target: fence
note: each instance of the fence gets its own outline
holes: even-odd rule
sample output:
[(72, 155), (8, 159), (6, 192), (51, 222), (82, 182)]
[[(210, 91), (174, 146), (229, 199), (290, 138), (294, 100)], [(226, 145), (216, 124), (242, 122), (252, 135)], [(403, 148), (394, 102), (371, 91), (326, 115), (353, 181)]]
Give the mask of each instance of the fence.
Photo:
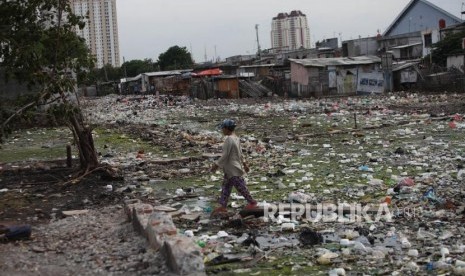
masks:
[(419, 70), (420, 75), (418, 79), (416, 87), (412, 87), (421, 92), (448, 92), (465, 93), (465, 74), (462, 70), (464, 68), (459, 69), (454, 67), (448, 70), (445, 68), (437, 66), (427, 68), (423, 68)]

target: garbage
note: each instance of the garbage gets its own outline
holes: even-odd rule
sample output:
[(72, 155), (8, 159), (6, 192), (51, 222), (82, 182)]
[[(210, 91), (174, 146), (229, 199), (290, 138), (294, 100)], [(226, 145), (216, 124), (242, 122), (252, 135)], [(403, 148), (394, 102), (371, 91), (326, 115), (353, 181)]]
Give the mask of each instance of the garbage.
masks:
[(250, 247), (248, 246), (252, 245), (255, 246), (259, 248), (260, 248), (260, 245), (256, 239), (256, 234), (254, 233), (249, 234), (251, 235), (246, 235), (246, 237), (241, 243), (238, 239), (238, 243), (240, 243), (244, 246)]
[(295, 229), (295, 224), (291, 222), (287, 222), (289, 223), (282, 223), (281, 226), (281, 231), (294, 231)]
[(435, 189), (431, 187), (424, 195), (423, 197), (428, 200), (434, 203), (440, 204), (444, 203), (444, 200), (436, 196)]
[(457, 260), (456, 259), (455, 266), (458, 267), (465, 267), (465, 261)]
[[(141, 138), (149, 144), (133, 145), (130, 150), (113, 149), (109, 141), (107, 151), (112, 157), (104, 158), (107, 162), (123, 169), (129, 191), (122, 196), (139, 199), (148, 185), (154, 189), (142, 197), (179, 210), (179, 206), (186, 205), (174, 219), (179, 229), (192, 229), (180, 233), (192, 237), (202, 249), (204, 256), (212, 260), (223, 254), (225, 259), (231, 259), (222, 250), (230, 250), (233, 255), (247, 250), (242, 246), (236, 246), (247, 240), (244, 246), (263, 247), (267, 256), (256, 255), (274, 264), (290, 254), (300, 260), (301, 251), (293, 249), (310, 245), (304, 252), (321, 257), (328, 252), (317, 254), (317, 245), (327, 241), (324, 247), (341, 257), (323, 258), (318, 262), (330, 263), (332, 274), (339, 267), (346, 269), (347, 274), (359, 274), (358, 267), (368, 267), (372, 273), (400, 275), (425, 272), (430, 256), (433, 269), (442, 247), (449, 248), (451, 252), (440, 265), (461, 263), (455, 261), (461, 254), (454, 238), (465, 235), (465, 230), (458, 227), (463, 217), (462, 199), (465, 194), (461, 180), (465, 179), (464, 159), (465, 143), (460, 139), (464, 131), (455, 118), (456, 129), (449, 128), (445, 120), (451, 116), (446, 107), (438, 112), (429, 110), (432, 104), (450, 102), (462, 103), (464, 96), (446, 95), (425, 96), (403, 92), (373, 97), (355, 97), (294, 101), (268, 99), (249, 104), (248, 99), (233, 101), (221, 100), (195, 101), (195, 105), (182, 107), (152, 106), (153, 97), (149, 95), (135, 104), (131, 101), (115, 102), (117, 98), (105, 97), (87, 102), (90, 106), (86, 113), (93, 114), (88, 122), (97, 124), (104, 122), (126, 134), (126, 139), (130, 141)], [(236, 208), (230, 208), (226, 220), (209, 220), (209, 214), (223, 176), (206, 172), (215, 154), (221, 151), (221, 136), (212, 131), (216, 118), (232, 113), (241, 121), (242, 131), (250, 135), (240, 140), (243, 152), (254, 171), (249, 173), (247, 182), (257, 200), (270, 202), (270, 209), (288, 202), (312, 205), (329, 202), (338, 206), (345, 202), (377, 207), (381, 203), (388, 203), (388, 209), (394, 216), (391, 222), (376, 221), (376, 212), (367, 214), (373, 221), (352, 221), (345, 223), (313, 223), (303, 215), (297, 222), (289, 219), (289, 213), (280, 213), (261, 218), (247, 215), (239, 219), (233, 217)], [(187, 183), (206, 199), (188, 198), (191, 193), (179, 187)], [(230, 203), (232, 207), (242, 206), (243, 201), (239, 195), (233, 195)], [(301, 262), (284, 265), (301, 271), (306, 269)], [(134, 158), (139, 148), (146, 149), (141, 161)], [(353, 131), (353, 112), (357, 113), (358, 131)], [(345, 214), (344, 218), (364, 218), (364, 214)], [(446, 199), (453, 203), (454, 208), (444, 208)], [(17, 189), (4, 180), (10, 192)], [(243, 239), (235, 238), (243, 233), (250, 233)], [(389, 234), (392, 224), (398, 229)], [(257, 230), (256, 236), (251, 235), (250, 229)], [(186, 156), (185, 160), (173, 156)], [(365, 229), (355, 229), (362, 224)], [(409, 105), (415, 105), (415, 113)], [(454, 273), (450, 270), (439, 273)]]
[(298, 238), (300, 242), (303, 246), (312, 246), (323, 243), (323, 236), (319, 233), (307, 227), (303, 227), (300, 232)]
[(182, 189), (177, 189), (176, 192), (175, 192), (177, 196), (182, 196), (186, 195), (186, 192)]
[(418, 257), (419, 253), (417, 249), (410, 249), (407, 254), (407, 255), (411, 257), (416, 257), (414, 258)]
[(329, 276), (345, 276), (346, 274), (345, 269), (343, 268), (336, 268), (329, 271)]
[(197, 243), (198, 246), (202, 248), (205, 248), (206, 244), (205, 241), (199, 240)]
[(30, 225), (10, 225), (0, 224), (0, 240), (3, 239), (10, 241), (29, 239), (31, 235), (32, 230)]
[(191, 238), (194, 237), (194, 232), (191, 230), (186, 230), (184, 233), (184, 235)]
[(226, 232), (224, 231), (220, 231), (217, 233), (217, 237), (219, 238), (223, 238), (228, 236), (230, 235)]
[(374, 169), (369, 167), (365, 165), (360, 166), (358, 169), (360, 170), (358, 171), (367, 172), (374, 172)]
[(340, 241), (340, 245), (343, 246), (350, 246), (354, 245), (354, 242), (349, 240), (350, 239), (341, 239)]
[(408, 271), (415, 272), (415, 273), (419, 271), (420, 269), (420, 267), (414, 262), (409, 262), (405, 267), (406, 270)]
[(324, 253), (324, 254), (317, 258), (317, 262), (321, 265), (327, 265), (332, 263), (332, 260), (340, 256), (337, 253), (329, 252), (328, 253)]
[(405, 249), (411, 248), (412, 245), (411, 244), (406, 237), (403, 237), (401, 240), (401, 246), (404, 250)]
[(442, 261), (445, 261), (446, 260), (446, 256), (450, 255), (449, 254), (449, 252), (448, 248), (444, 247), (443, 246), (440, 250), (440, 254), (441, 254)]
[(312, 197), (309, 195), (305, 194), (301, 192), (291, 192), (288, 197), (288, 201), (292, 203), (292, 202), (301, 203), (306, 203), (311, 201)]

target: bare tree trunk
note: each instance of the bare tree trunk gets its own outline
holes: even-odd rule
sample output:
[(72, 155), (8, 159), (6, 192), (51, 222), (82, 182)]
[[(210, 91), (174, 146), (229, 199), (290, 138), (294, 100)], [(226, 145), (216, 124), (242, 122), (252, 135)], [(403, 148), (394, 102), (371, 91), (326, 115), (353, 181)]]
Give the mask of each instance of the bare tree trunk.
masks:
[(99, 163), (97, 153), (95, 149), (92, 133), (92, 129), (84, 124), (80, 113), (74, 113), (70, 119), (70, 127), (73, 133), (75, 142), (79, 152), (80, 163), (82, 171), (85, 173), (98, 167)]

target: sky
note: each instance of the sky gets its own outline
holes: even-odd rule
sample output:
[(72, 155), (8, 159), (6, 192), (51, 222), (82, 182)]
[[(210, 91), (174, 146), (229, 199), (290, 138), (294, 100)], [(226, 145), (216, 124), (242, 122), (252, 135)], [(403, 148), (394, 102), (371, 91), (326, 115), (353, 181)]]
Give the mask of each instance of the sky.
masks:
[[(258, 33), (261, 49), (271, 48), (271, 19), (283, 11), (289, 13), (293, 10), (299, 10), (306, 14), (310, 29), (311, 44), (329, 38), (336, 37), (343, 41), (362, 37), (375, 36), (379, 30), (382, 34), (411, 0), (246, 0), (117, 0), (117, 10), (121, 61), (127, 60), (151, 58), (156, 61), (159, 55), (175, 45), (186, 48), (193, 56), (195, 63), (226, 58), (230, 56), (252, 54), (257, 52), (257, 42), (255, 25), (258, 24)], [(429, 0), (434, 4), (460, 18), (463, 2), (459, 0)]]

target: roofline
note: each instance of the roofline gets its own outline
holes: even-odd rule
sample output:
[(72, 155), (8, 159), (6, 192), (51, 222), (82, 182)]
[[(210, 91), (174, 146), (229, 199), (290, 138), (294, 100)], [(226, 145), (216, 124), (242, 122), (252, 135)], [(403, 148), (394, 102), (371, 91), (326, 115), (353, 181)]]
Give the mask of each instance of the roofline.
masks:
[[(301, 59), (290, 59), (288, 60), (292, 63), (293, 62), (300, 65), (304, 67), (318, 67), (323, 68), (329, 66), (344, 66), (363, 65), (376, 64), (381, 63), (381, 58), (374, 56), (360, 56), (358, 57), (347, 57), (327, 58), (321, 58)], [(359, 60), (359, 62), (350, 64), (338, 64), (334, 65), (322, 64), (305, 64), (304, 60), (305, 61), (313, 60), (317, 61), (322, 60), (340, 60), (347, 59), (356, 61), (354, 60), (360, 57), (375, 58), (379, 59), (379, 61), (371, 60), (365, 59), (367, 60)]]
[(419, 1), (424, 3), (425, 4), (446, 14), (459, 22), (463, 22), (462, 19), (461, 19), (441, 8), (430, 2), (426, 0), (411, 0), (410, 2), (399, 14), (382, 35), (384, 36), (388, 35), (386, 34), (391, 31), (397, 21), (412, 7), (415, 2)]

